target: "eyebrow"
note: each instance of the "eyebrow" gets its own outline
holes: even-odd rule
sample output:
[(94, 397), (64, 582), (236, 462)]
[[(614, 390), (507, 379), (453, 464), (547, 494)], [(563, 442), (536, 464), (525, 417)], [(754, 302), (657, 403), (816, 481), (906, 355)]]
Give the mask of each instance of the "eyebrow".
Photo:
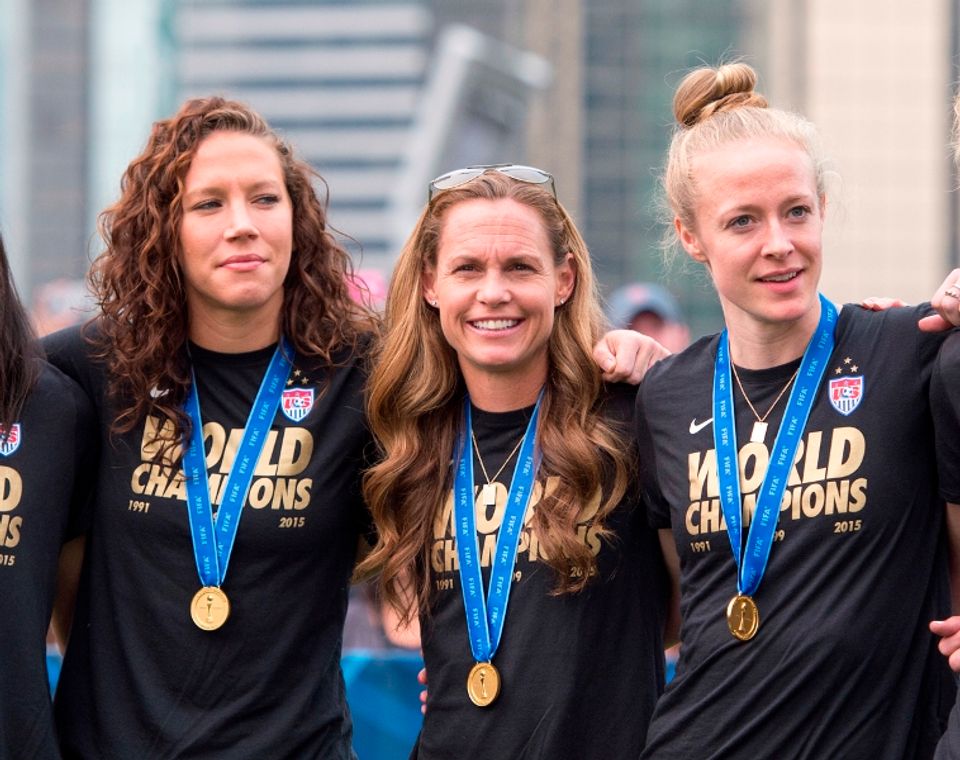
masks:
[[(184, 200), (197, 196), (211, 195), (215, 196), (223, 194), (223, 185), (213, 183), (184, 193)], [(273, 191), (282, 192), (283, 184), (272, 179), (258, 181), (249, 186), (248, 192), (257, 192), (268, 189)]]
[[(733, 216), (754, 211), (759, 208), (761, 204), (753, 203), (747, 203), (720, 209), (720, 215), (725, 217), (733, 215)], [(803, 193), (790, 196), (783, 201), (779, 206), (791, 206), (799, 203), (808, 204), (817, 202), (817, 196), (814, 194)]]

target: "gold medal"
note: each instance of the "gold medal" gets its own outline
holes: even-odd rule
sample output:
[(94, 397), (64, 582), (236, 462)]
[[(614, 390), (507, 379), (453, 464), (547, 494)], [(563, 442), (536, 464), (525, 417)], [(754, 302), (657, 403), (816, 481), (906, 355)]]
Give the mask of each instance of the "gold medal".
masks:
[(493, 703), (499, 694), (501, 682), (497, 669), (489, 662), (479, 662), (472, 667), (467, 678), (467, 690), (470, 700), (479, 707), (485, 707)]
[(229, 617), (230, 609), (230, 604), (226, 595), (219, 587), (211, 586), (204, 586), (194, 596), (191, 602), (190, 611), (193, 622), (202, 630), (214, 630), (220, 628)]
[(729, 603), (727, 609), (727, 621), (730, 632), (736, 638), (742, 641), (748, 641), (756, 635), (759, 627), (759, 614), (757, 606), (753, 599), (749, 596), (737, 594)]

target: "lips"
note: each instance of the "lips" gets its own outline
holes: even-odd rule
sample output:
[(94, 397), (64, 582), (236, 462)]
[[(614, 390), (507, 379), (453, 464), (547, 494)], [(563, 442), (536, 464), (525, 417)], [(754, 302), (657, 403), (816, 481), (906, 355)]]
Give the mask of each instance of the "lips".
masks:
[(245, 254), (232, 256), (222, 262), (219, 267), (236, 270), (243, 271), (255, 268), (265, 262), (261, 256), (254, 254)]

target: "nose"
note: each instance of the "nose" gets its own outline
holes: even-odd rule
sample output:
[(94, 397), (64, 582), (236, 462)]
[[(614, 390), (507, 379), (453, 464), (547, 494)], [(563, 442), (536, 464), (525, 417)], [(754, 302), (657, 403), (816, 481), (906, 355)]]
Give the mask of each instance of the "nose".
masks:
[(498, 269), (491, 267), (486, 272), (480, 284), (477, 294), (477, 300), (488, 305), (503, 303), (510, 300), (510, 293), (508, 284), (502, 274)]
[(234, 201), (229, 204), (228, 211), (229, 215), (228, 220), (228, 226), (224, 229), (224, 234), (227, 239), (235, 239), (247, 237), (255, 237), (258, 233), (257, 229), (251, 217), (246, 202)]
[(775, 257), (782, 257), (787, 255), (794, 250), (792, 240), (786, 228), (780, 219), (776, 218), (767, 223), (767, 234), (764, 241), (762, 251), (763, 255)]

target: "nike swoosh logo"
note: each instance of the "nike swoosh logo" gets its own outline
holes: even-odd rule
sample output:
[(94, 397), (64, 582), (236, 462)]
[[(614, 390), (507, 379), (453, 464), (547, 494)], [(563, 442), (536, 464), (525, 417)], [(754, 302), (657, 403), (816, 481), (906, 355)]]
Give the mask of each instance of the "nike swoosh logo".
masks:
[(696, 418), (692, 419), (689, 428), (689, 433), (692, 435), (696, 434), (712, 423), (713, 419), (712, 417), (698, 423), (696, 420)]

